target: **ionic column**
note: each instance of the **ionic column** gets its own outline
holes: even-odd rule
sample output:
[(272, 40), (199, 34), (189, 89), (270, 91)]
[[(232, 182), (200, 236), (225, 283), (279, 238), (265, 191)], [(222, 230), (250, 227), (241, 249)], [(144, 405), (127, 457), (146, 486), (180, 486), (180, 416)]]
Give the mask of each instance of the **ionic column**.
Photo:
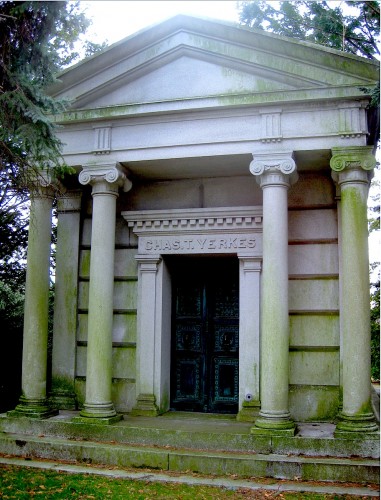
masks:
[(341, 269), (340, 306), (342, 343), (343, 407), (335, 433), (339, 438), (346, 434), (353, 436), (353, 432), (364, 433), (377, 431), (377, 427), (371, 407), (371, 395), (370, 314), (367, 203), (368, 191), (371, 173), (377, 162), (371, 153), (373, 147), (359, 147), (333, 148), (331, 161), (332, 175), (340, 187), (341, 193)]
[(250, 165), (250, 172), (255, 175), (263, 191), (263, 258), (261, 310), (261, 409), (251, 433), (262, 434), (294, 434), (295, 426), (290, 417), (288, 405), (289, 379), (289, 327), (288, 304), (288, 208), (287, 193), (291, 183), (297, 179), (296, 168), (291, 152), (282, 152), (256, 155)]
[(114, 267), (116, 203), (119, 187), (123, 186), (125, 192), (131, 188), (131, 184), (118, 165), (113, 165), (84, 166), (79, 176), (79, 183), (92, 185), (93, 208), (92, 221), (89, 294), (88, 317), (88, 331), (86, 385), (86, 397), (84, 406), (78, 418), (85, 422), (112, 423), (118, 420), (122, 417), (116, 414), (111, 395), (112, 381), (112, 335), (113, 313)]
[(151, 416), (156, 416), (160, 413), (156, 403), (155, 390), (155, 352), (157, 332), (159, 325), (157, 322), (157, 281), (158, 265), (162, 259), (159, 255), (137, 255), (136, 258), (138, 262), (138, 320), (137, 331), (138, 335), (137, 346), (137, 404), (132, 410), (132, 415)]
[(74, 410), (77, 406), (74, 387), (75, 377), (75, 367), (77, 320), (78, 270), (81, 196), (83, 194), (79, 191), (69, 191), (58, 197), (57, 204), (57, 237), (55, 287), (52, 364), (52, 388), (51, 399), (57, 408)]
[(50, 257), (51, 249), (52, 215), (52, 204), (54, 197), (54, 191), (47, 176), (42, 173), (31, 193), (30, 217), (28, 243), (24, 314), (23, 347), (22, 368), (22, 393), (19, 403), (13, 411), (8, 412), (8, 416), (25, 416), (33, 418), (47, 418), (58, 413), (56, 409), (51, 408), (47, 400), (46, 388), (47, 370), (48, 310)]

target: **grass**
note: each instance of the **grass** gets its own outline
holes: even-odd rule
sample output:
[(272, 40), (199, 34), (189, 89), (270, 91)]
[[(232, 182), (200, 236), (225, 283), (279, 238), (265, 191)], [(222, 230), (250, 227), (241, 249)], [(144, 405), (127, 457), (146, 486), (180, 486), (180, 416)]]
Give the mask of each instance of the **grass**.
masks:
[(47, 499), (93, 499), (124, 499), (130, 500), (172, 499), (187, 500), (216, 499), (269, 499), (273, 498), (289, 500), (294, 499), (323, 500), (350, 499), (359, 499), (364, 497), (316, 494), (312, 493), (284, 493), (266, 490), (255, 491), (244, 489), (234, 491), (221, 488), (206, 486), (192, 486), (183, 484), (139, 481), (81, 474), (73, 474), (48, 470), (41, 470), (24, 467), (5, 465), (0, 465), (0, 500), (14, 499), (21, 500), (34, 498)]

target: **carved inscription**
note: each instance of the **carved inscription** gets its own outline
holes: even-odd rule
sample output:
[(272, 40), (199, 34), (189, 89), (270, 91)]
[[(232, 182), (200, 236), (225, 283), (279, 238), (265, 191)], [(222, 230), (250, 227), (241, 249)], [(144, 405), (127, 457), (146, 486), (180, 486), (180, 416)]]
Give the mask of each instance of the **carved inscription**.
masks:
[(180, 253), (235, 253), (240, 250), (254, 250), (257, 246), (257, 237), (249, 235), (228, 236), (222, 235), (206, 235), (204, 236), (191, 235), (187, 236), (169, 236), (156, 238), (154, 237), (139, 237), (139, 251), (142, 253), (153, 253), (157, 254)]

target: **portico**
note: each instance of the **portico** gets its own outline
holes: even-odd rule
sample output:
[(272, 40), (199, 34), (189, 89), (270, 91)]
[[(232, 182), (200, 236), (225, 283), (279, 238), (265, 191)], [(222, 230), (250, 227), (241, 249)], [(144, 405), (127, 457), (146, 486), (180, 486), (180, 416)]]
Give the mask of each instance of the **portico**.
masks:
[[(295, 435), (295, 422), (332, 422), (340, 415), (336, 436), (374, 435), (377, 428), (370, 406), (370, 367), (366, 200), (371, 172), (375, 164), (367, 122), (369, 97), (358, 88), (376, 83), (378, 72), (376, 63), (327, 49), (229, 25), (179, 16), (114, 46), (94, 58), (64, 72), (53, 94), (73, 98), (72, 109), (55, 119), (63, 126), (59, 133), (65, 145), (64, 158), (77, 172), (69, 180), (59, 213), (55, 325), (53, 338), (52, 401), (59, 408), (79, 408), (78, 422), (113, 424), (123, 415), (154, 416), (184, 408), (196, 411), (235, 411), (238, 420), (251, 422), (253, 436)], [(46, 381), (25, 356), (23, 367), (27, 383), (41, 387), (38, 392), (26, 390), (22, 398), (23, 409), (36, 398), (45, 402)], [(32, 273), (38, 253), (31, 243), (28, 267), (27, 305), (41, 278)], [(46, 358), (46, 337), (38, 333), (43, 346), (36, 347), (32, 330), (25, 327), (24, 349)], [(46, 207), (31, 232), (50, 224)], [(47, 309), (37, 310), (40, 323), (47, 320)], [(48, 252), (48, 235), (36, 242)], [(206, 75), (203, 84), (188, 75)], [(26, 307), (26, 326), (33, 312)]]

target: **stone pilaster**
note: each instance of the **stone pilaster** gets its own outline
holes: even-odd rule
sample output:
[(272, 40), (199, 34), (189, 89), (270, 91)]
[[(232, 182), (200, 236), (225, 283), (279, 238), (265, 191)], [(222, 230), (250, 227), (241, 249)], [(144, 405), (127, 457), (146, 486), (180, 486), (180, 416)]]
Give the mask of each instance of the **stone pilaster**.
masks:
[(339, 186), (341, 195), (341, 273), (340, 300), (342, 359), (343, 405), (335, 433), (339, 438), (348, 435), (353, 437), (354, 433), (371, 433), (378, 430), (371, 407), (370, 352), (370, 317), (368, 243), (367, 212), (367, 203), (368, 191), (371, 174), (376, 162), (371, 153), (373, 147), (359, 147), (333, 148), (330, 165), (333, 171), (332, 176)]
[(160, 413), (156, 403), (154, 374), (155, 372), (155, 347), (156, 331), (158, 327), (156, 320), (157, 284), (157, 279), (158, 265), (162, 258), (158, 255), (139, 255), (136, 258), (138, 262), (139, 272), (138, 311), (138, 322), (137, 329), (138, 333), (137, 350), (137, 404), (132, 410), (132, 415), (151, 416), (156, 416)]
[(49, 280), (52, 222), (52, 204), (54, 197), (54, 190), (48, 175), (41, 174), (31, 192), (30, 219), (29, 226), (26, 281), (24, 313), (23, 348), (22, 367), (22, 393), (19, 403), (13, 411), (8, 412), (8, 416), (25, 416), (33, 418), (47, 418), (58, 413), (58, 410), (52, 408), (48, 402), (46, 390), (47, 370), (48, 313)]
[(105, 164), (93, 166), (84, 166), (79, 176), (79, 183), (92, 185), (93, 208), (92, 220), (89, 296), (88, 315), (88, 331), (86, 385), (86, 396), (84, 406), (78, 418), (86, 422), (93, 422), (109, 424), (118, 420), (122, 417), (116, 413), (112, 400), (111, 392), (112, 384), (112, 335), (113, 313), (114, 267), (116, 202), (120, 186), (127, 192), (131, 187), (131, 183), (127, 178), (118, 164)]
[(295, 431), (295, 425), (290, 416), (288, 405), (289, 381), (289, 327), (288, 304), (288, 208), (287, 193), (291, 183), (297, 179), (296, 166), (291, 152), (281, 152), (256, 155), (250, 165), (250, 172), (255, 175), (263, 191), (263, 260), (261, 306), (261, 409), (251, 433), (260, 434), (286, 434), (293, 435)]
[(56, 253), (55, 294), (53, 336), (52, 369), (52, 391), (50, 397), (55, 407), (62, 409), (68, 409), (73, 410), (77, 408), (76, 398), (74, 389), (75, 373), (77, 314), (78, 272), (81, 195), (81, 191), (69, 191), (58, 197), (57, 207), (57, 246)]
[(248, 255), (238, 254), (240, 265), (240, 289), (239, 298), (240, 302), (239, 335), (239, 412), (237, 416), (237, 420), (254, 422), (258, 415), (260, 407), (260, 389), (259, 385), (260, 377), (260, 358), (259, 354), (260, 348), (260, 307), (259, 303), (260, 291), (261, 259)]

